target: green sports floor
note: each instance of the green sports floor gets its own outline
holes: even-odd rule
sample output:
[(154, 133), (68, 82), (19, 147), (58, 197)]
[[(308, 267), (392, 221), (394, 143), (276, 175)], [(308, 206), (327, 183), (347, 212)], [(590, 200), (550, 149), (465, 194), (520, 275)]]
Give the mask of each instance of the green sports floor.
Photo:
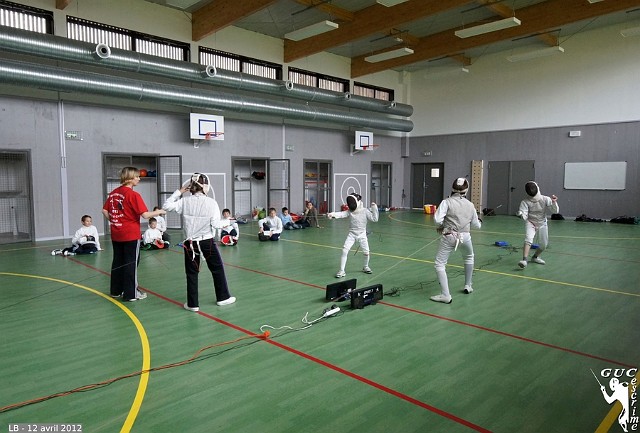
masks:
[[(325, 285), (336, 282), (340, 253), (348, 228), (348, 220), (321, 220), (322, 227), (285, 232), (279, 242), (258, 242), (255, 222), (240, 226), (240, 244), (221, 249), (232, 294), (238, 299), (234, 305), (216, 307), (210, 274), (204, 269), (200, 276), (201, 312), (192, 314), (181, 307), (186, 298), (182, 251), (177, 245), (168, 250), (141, 252), (138, 281), (149, 297), (129, 304), (109, 297), (110, 240), (102, 239), (104, 251), (88, 256), (50, 256), (51, 249), (68, 246), (60, 242), (20, 243), (0, 246), (0, 433), (20, 424), (77, 424), (86, 432), (386, 432), (622, 432), (617, 417), (621, 406), (605, 402), (598, 381), (607, 385), (599, 372), (607, 368), (636, 372), (640, 359), (640, 226), (550, 220), (550, 246), (543, 256), (547, 263), (519, 269), (524, 228), (519, 218), (505, 216), (485, 217), (482, 230), (472, 232), (476, 258), (473, 294), (463, 295), (462, 259), (458, 253), (452, 255), (448, 268), (453, 304), (432, 303), (428, 296), (440, 293), (433, 266), (438, 243), (432, 216), (416, 211), (381, 212), (379, 223), (369, 223), (372, 275), (361, 273), (363, 254), (354, 247), (347, 264), (347, 278), (358, 278), (358, 288), (381, 283), (385, 296), (378, 304), (352, 310), (347, 302), (339, 302), (340, 314), (314, 322), (330, 304), (325, 301)], [(495, 246), (496, 241), (508, 241), (508, 247)], [(171, 237), (178, 242), (182, 234), (176, 231)]]

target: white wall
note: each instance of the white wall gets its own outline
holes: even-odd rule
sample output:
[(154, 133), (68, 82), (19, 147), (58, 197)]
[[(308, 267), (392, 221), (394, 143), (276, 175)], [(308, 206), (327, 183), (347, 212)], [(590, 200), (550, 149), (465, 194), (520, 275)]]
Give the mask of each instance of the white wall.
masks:
[(516, 63), (505, 60), (510, 52), (488, 55), (472, 60), (469, 73), (449, 77), (425, 78), (425, 72), (415, 72), (411, 80), (411, 102), (414, 107), (413, 121), (416, 125), (410, 136), (419, 136), (546, 127), (555, 126), (633, 121), (640, 119), (640, 37), (623, 38), (618, 31), (629, 24), (613, 26), (577, 34), (569, 38), (560, 38), (565, 53)]

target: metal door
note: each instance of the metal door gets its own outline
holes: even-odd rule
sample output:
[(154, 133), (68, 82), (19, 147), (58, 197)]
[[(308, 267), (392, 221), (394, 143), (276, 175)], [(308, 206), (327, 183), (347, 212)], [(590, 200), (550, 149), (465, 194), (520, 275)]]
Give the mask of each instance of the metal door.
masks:
[(524, 186), (526, 182), (535, 178), (535, 161), (531, 160), (525, 160), (523, 161), (490, 161), (488, 164), (488, 179), (487, 202), (487, 208), (492, 209), (496, 215), (515, 215), (518, 209), (520, 202), (524, 196)]
[(425, 164), (412, 164), (412, 208), (422, 208), (426, 204), (430, 204), (439, 205), (443, 198), (444, 172), (444, 163), (429, 163)]
[[(172, 195), (174, 191), (181, 188), (183, 176), (182, 171), (182, 155), (158, 156), (158, 162), (156, 174), (157, 178), (157, 182), (158, 202), (160, 206)], [(182, 229), (182, 218), (175, 212), (168, 212), (164, 217), (167, 224), (167, 228), (178, 229)]]
[(379, 205), (377, 206), (391, 207), (391, 196), (392, 186), (391, 163), (377, 163), (375, 162), (371, 164), (371, 200)]
[(283, 206), (284, 207), (290, 207), (290, 159), (270, 159), (268, 162), (268, 197), (269, 207), (274, 207), (279, 214)]
[(250, 158), (232, 158), (233, 180), (233, 205), (232, 214), (237, 214), (250, 217), (253, 209), (257, 207), (266, 209), (271, 206), (268, 202), (269, 196), (266, 179), (268, 168), (268, 160), (264, 159)]
[(0, 151), (0, 244), (5, 244), (19, 242), (32, 241), (34, 237), (34, 228), (31, 164), (29, 152)]

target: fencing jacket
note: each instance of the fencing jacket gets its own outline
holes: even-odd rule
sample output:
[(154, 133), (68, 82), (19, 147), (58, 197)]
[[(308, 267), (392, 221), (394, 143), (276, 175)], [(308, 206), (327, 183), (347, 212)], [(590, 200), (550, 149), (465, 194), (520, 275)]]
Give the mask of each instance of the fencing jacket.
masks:
[(182, 198), (180, 190), (176, 190), (166, 201), (163, 205), (163, 209), (176, 212), (183, 215), (184, 219), (184, 229), (187, 240), (192, 240), (196, 241), (214, 238), (217, 229), (221, 228), (230, 224), (229, 219), (221, 219), (220, 209), (216, 201), (201, 192)]

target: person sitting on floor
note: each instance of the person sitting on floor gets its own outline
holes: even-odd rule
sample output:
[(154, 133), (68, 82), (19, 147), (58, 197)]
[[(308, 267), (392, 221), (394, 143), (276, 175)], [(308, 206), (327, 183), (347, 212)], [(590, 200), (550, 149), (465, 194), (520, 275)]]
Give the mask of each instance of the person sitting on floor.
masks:
[(81, 219), (82, 224), (81, 228), (77, 230), (72, 239), (72, 246), (64, 249), (55, 249), (50, 253), (53, 255), (62, 255), (66, 256), (78, 254), (92, 254), (102, 250), (99, 241), (99, 236), (96, 227), (92, 225), (92, 217), (88, 215), (83, 215)]
[(304, 227), (294, 222), (292, 217), (287, 207), (282, 207), (282, 213), (278, 216), (281, 220), (283, 225), (283, 229), (288, 230), (302, 229)]
[(157, 227), (157, 221), (155, 217), (149, 218), (149, 228), (144, 232), (143, 237), (143, 244), (142, 249), (147, 250), (164, 249), (169, 248), (170, 244), (162, 239), (162, 233)]
[(282, 220), (277, 216), (275, 208), (269, 208), (269, 215), (258, 221), (259, 228), (259, 232), (258, 236), (260, 241), (278, 241), (283, 229)]
[(222, 227), (219, 231), (219, 237), (221, 245), (231, 246), (235, 246), (239, 239), (239, 230), (238, 225), (235, 219), (231, 218), (231, 211), (225, 208), (222, 212), (222, 220), (229, 220), (229, 225)]

